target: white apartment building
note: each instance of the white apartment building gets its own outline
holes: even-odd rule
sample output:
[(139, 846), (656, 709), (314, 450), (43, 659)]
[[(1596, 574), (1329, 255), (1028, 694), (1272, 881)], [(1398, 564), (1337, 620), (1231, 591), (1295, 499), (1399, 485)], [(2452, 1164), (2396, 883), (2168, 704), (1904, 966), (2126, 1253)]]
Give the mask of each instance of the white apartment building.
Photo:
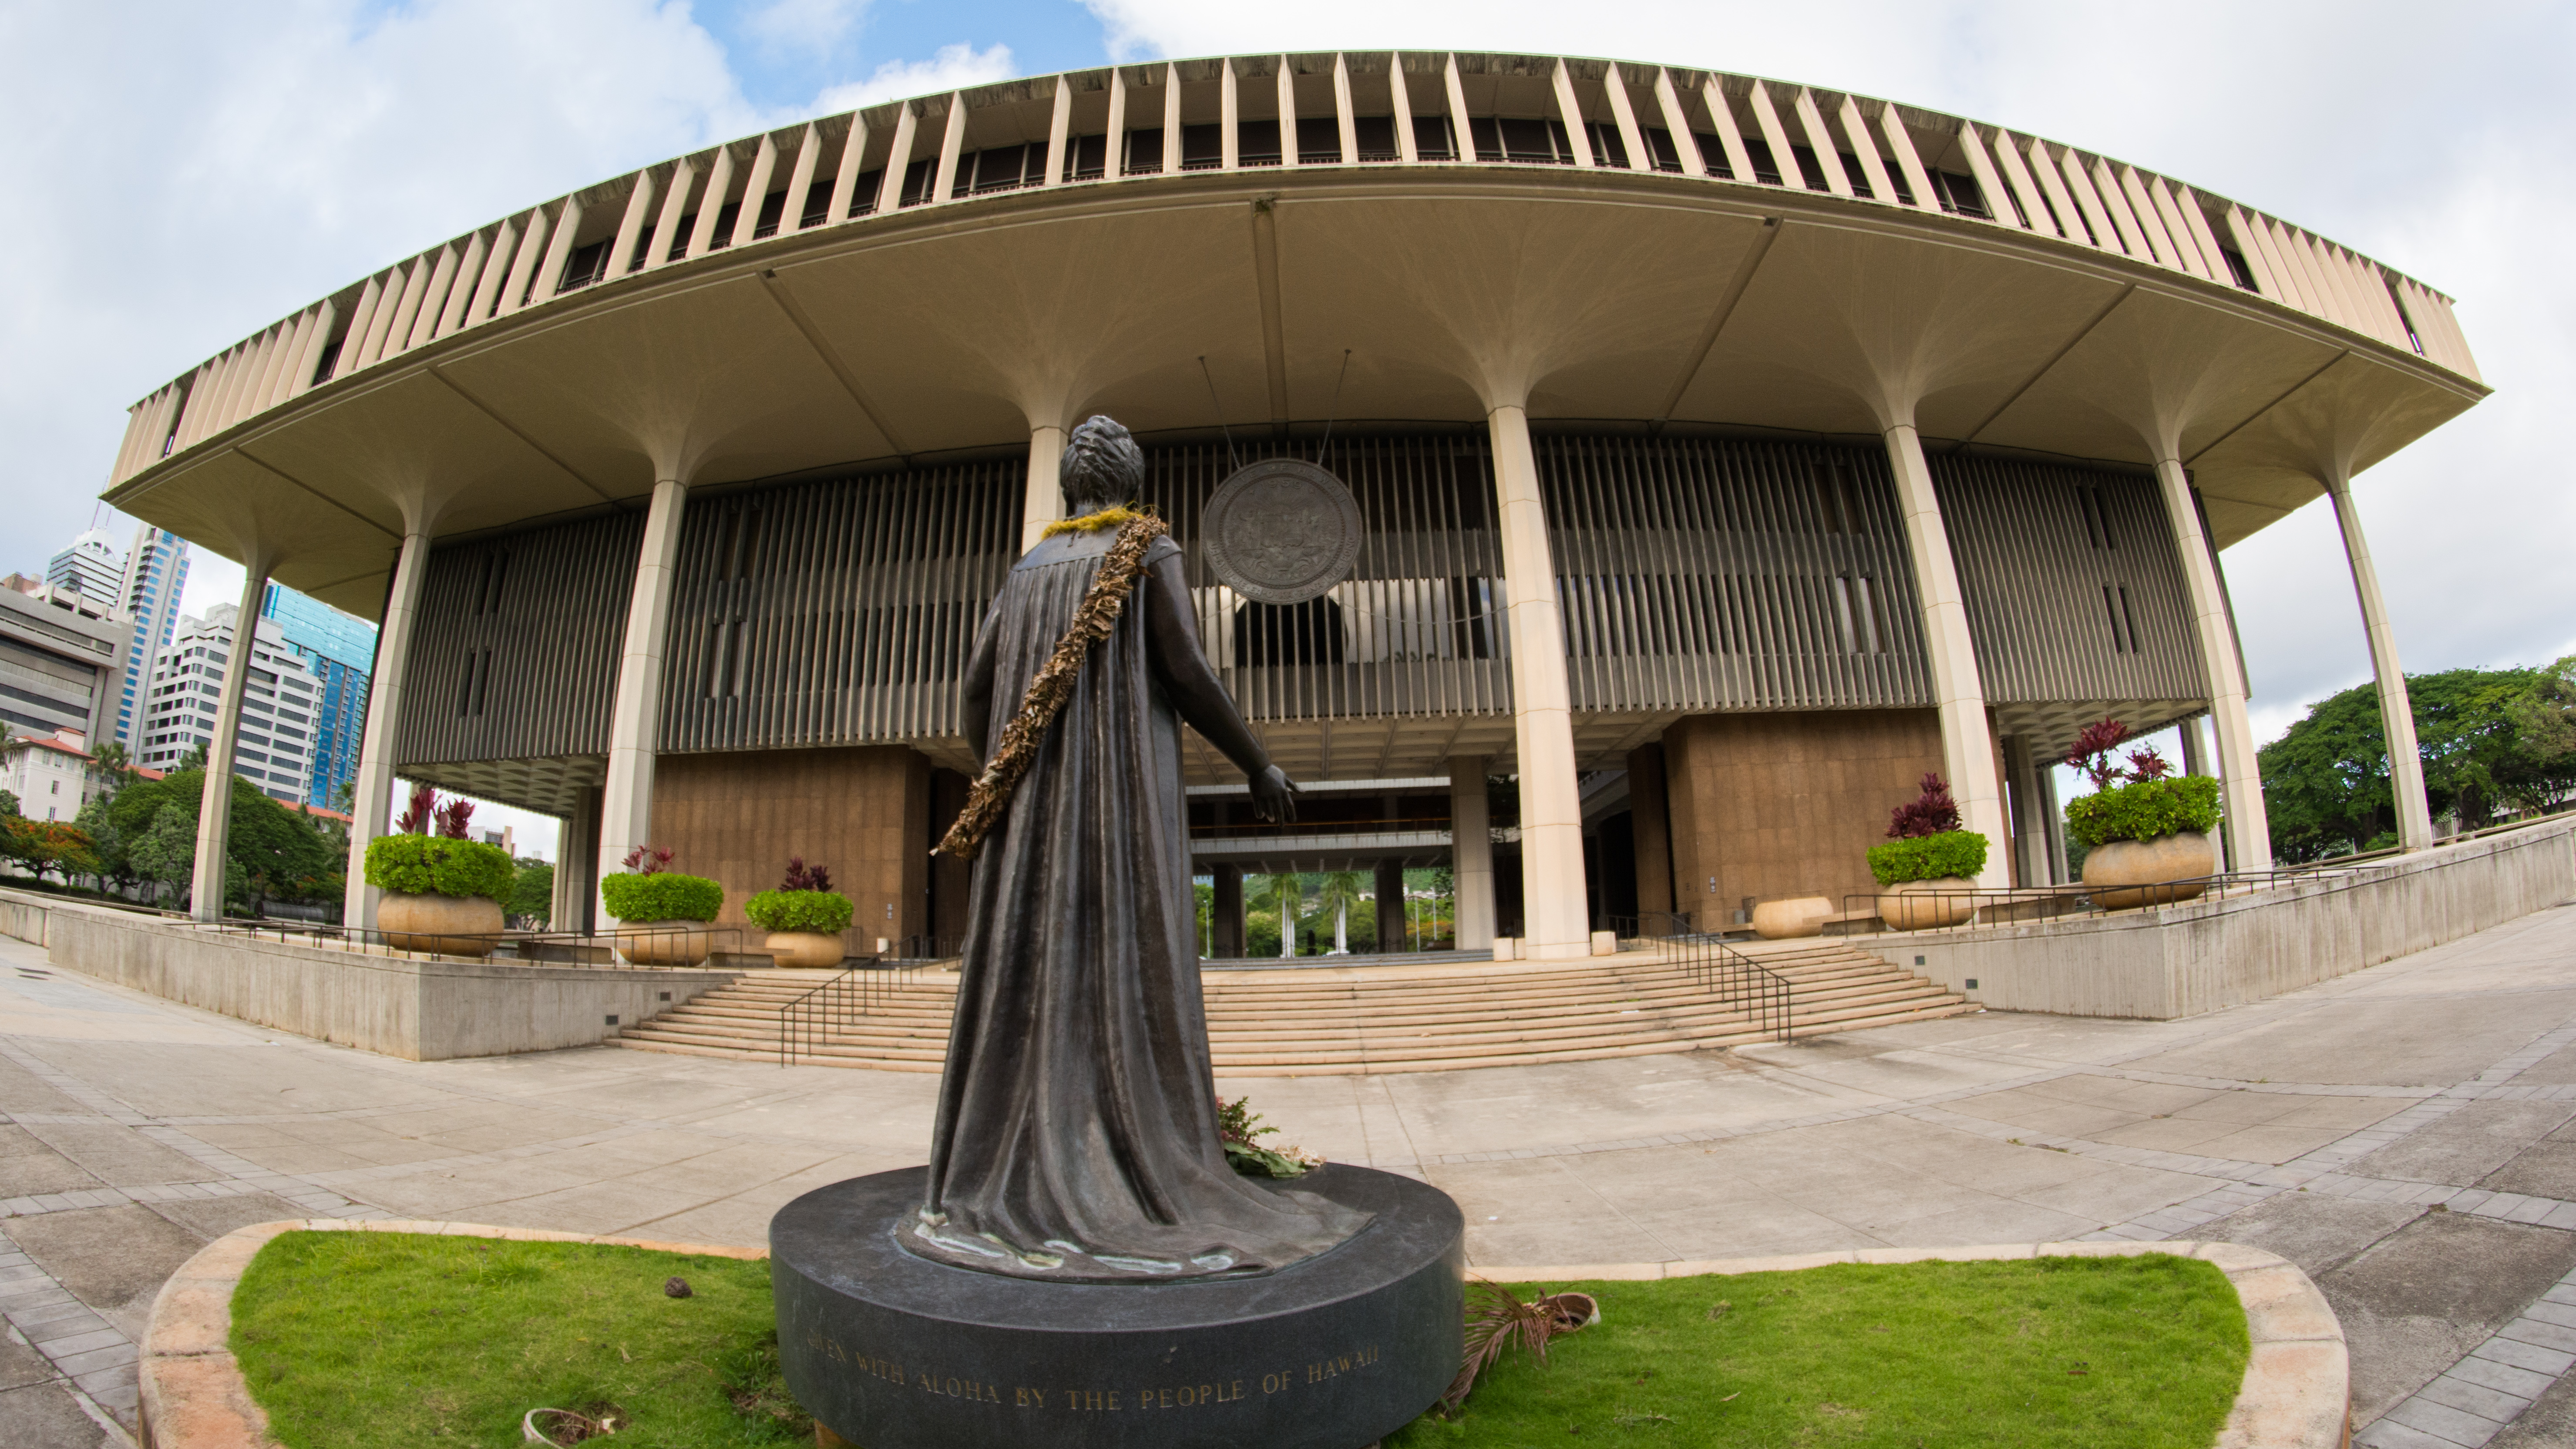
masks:
[(43, 821), (72, 821), (99, 785), (82, 731), (65, 728), (50, 736), (17, 736), (0, 743), (0, 787), (16, 798), (22, 818)]
[[(310, 764), (318, 688), (308, 668), (286, 647), (280, 626), (265, 618), (257, 620), (236, 748), (235, 773), (282, 802), (301, 801)], [(168, 771), (195, 747), (211, 746), (224, 673), (234, 641), (237, 608), (227, 603), (210, 608), (204, 617), (182, 618), (170, 646), (157, 657), (147, 679), (135, 762), (146, 768)]]

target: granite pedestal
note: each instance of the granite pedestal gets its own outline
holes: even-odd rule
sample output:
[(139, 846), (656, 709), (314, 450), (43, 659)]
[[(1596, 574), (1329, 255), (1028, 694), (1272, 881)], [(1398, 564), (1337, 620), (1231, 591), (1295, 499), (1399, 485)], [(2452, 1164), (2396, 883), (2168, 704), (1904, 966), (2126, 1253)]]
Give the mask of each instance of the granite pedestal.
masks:
[(1445, 1193), (1410, 1178), (1335, 1164), (1297, 1180), (1296, 1187), (1375, 1214), (1366, 1229), (1328, 1252), (1268, 1274), (1127, 1284), (1052, 1283), (977, 1272), (914, 1257), (896, 1239), (923, 1201), (925, 1169), (908, 1169), (838, 1182), (792, 1201), (771, 1220), (771, 1249), (782, 1367), (789, 1389), (826, 1427), (860, 1449), (1259, 1447), (1263, 1449), (1363, 1449), (1431, 1407), (1460, 1367), (1464, 1217)]

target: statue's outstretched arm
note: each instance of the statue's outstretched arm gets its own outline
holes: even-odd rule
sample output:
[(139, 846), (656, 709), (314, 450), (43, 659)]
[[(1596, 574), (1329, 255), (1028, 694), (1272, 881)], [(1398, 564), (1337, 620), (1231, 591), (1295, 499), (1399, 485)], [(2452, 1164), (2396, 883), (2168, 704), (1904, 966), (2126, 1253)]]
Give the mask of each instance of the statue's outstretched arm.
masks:
[(1178, 552), (1169, 552), (1149, 566), (1138, 594), (1146, 609), (1155, 665), (1182, 718), (1246, 774), (1251, 784), (1255, 815), (1266, 821), (1294, 820), (1296, 786), (1274, 765), (1248, 727), (1202, 649)]
[(978, 633), (960, 683), (960, 727), (979, 764), (989, 760), (990, 706), (996, 662), (996, 630), (990, 608)]

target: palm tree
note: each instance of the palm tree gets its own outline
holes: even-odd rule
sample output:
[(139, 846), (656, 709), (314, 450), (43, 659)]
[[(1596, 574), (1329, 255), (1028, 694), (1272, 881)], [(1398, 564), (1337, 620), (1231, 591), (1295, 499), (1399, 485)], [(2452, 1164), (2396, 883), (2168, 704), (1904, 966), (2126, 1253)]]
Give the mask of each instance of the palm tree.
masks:
[(1304, 899), (1303, 878), (1295, 874), (1276, 874), (1263, 877), (1261, 885), (1248, 893), (1248, 905), (1262, 909), (1276, 908), (1280, 922), (1281, 958), (1289, 958), (1296, 954), (1296, 917)]
[(1335, 926), (1335, 948), (1331, 954), (1347, 954), (1347, 924), (1351, 908), (1367, 899), (1369, 882), (1360, 872), (1345, 870), (1326, 874), (1322, 878), (1316, 901), (1317, 910), (1334, 912)]
[(133, 767), (127, 747), (120, 742), (110, 741), (96, 747), (92, 752), (93, 770), (101, 780), (103, 796), (112, 796), (133, 778)]

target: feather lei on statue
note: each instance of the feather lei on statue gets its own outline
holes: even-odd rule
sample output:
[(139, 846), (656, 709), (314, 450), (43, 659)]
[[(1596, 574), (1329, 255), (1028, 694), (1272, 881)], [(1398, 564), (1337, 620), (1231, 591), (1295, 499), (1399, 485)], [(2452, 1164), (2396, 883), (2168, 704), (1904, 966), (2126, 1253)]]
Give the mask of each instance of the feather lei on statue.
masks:
[(1093, 644), (1108, 637), (1140, 575), (1148, 547), (1169, 530), (1163, 521), (1149, 515), (1131, 514), (1118, 523), (1118, 534), (1068, 626), (1004, 728), (998, 748), (975, 781), (960, 816), (933, 852), (971, 861), (986, 835), (998, 824), (1045, 733), (1071, 695), (1078, 672)]

